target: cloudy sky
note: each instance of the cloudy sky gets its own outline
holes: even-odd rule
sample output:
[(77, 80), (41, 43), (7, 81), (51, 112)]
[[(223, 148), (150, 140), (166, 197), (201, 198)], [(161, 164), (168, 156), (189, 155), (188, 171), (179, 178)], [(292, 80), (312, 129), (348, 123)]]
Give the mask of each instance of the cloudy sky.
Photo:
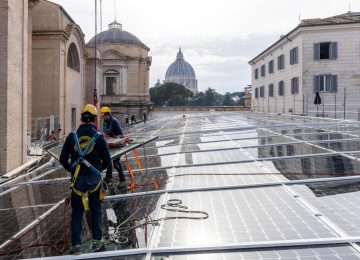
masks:
[[(178, 49), (181, 45), (185, 58), (194, 68), (198, 81), (198, 90), (203, 91), (210, 87), (220, 93), (240, 91), (247, 85), (251, 83), (249, 60), (258, 54), (278, 39), (280, 35), (285, 34), (298, 25), (299, 19), (316, 18), (322, 18), (347, 12), (350, 6), (351, 11), (360, 11), (360, 0), (354, 0), (216, 0), (183, 0), (179, 1), (167, 0), (102, 0), (103, 6), (103, 29), (106, 30), (109, 23), (113, 21), (116, 15), (118, 21), (123, 24), (123, 29), (134, 34), (151, 49), (150, 54), (153, 59), (150, 74), (150, 86), (154, 85), (158, 78), (163, 81), (168, 66), (175, 60)], [(94, 14), (95, 4), (94, 0), (51, 0), (63, 6), (76, 22), (81, 26), (87, 41), (93, 37), (95, 30), (95, 21)]]

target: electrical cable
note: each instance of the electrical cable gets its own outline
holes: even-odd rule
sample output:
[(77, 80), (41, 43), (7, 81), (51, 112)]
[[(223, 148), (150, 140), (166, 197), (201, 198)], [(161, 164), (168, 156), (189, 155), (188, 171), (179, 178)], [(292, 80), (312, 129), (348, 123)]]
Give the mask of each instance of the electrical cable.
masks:
[[(166, 204), (162, 204), (160, 207), (161, 209), (176, 213), (199, 214), (199, 216), (175, 216), (165, 217), (157, 219), (152, 219), (149, 215), (143, 222), (136, 218), (132, 218), (138, 213), (146, 208), (141, 208), (137, 210), (133, 213), (126, 219), (117, 226), (113, 234), (109, 235), (109, 242), (112, 243), (119, 244), (117, 245), (126, 244), (130, 239), (124, 234), (130, 231), (135, 229), (145, 227), (148, 225), (156, 226), (159, 225), (161, 221), (171, 220), (176, 219), (183, 219), (200, 220), (207, 219), (209, 216), (208, 212), (202, 211), (189, 210), (187, 206), (182, 205), (182, 200), (178, 199), (169, 199)], [(120, 228), (124, 225), (130, 222), (134, 222), (134, 225), (128, 227)]]

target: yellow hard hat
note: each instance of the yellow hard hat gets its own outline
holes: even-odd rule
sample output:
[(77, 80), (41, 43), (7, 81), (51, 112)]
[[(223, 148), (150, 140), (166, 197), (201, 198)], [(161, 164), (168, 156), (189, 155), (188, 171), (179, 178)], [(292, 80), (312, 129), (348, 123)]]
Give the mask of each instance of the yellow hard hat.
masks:
[(82, 114), (86, 112), (87, 112), (95, 116), (97, 116), (97, 112), (98, 114), (96, 107), (94, 105), (90, 104), (87, 104), (82, 108), (81, 113)]
[(103, 116), (106, 114), (104, 113), (109, 113), (110, 115), (111, 111), (109, 107), (102, 107), (100, 110), (100, 115)]

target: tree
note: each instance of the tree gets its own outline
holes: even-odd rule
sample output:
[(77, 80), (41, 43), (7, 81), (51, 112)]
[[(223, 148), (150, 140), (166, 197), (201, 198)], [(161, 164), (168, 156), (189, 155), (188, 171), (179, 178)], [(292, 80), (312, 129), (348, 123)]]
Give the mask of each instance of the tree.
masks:
[(195, 106), (204, 106), (205, 104), (206, 97), (204, 93), (202, 92), (197, 93), (194, 97), (193, 95), (193, 97), (190, 101), (190, 105)]
[(151, 101), (160, 106), (166, 105), (175, 106), (183, 106), (188, 104), (190, 99), (193, 95), (193, 93), (182, 85), (172, 82), (168, 82), (166, 83), (165, 83), (160, 86), (154, 87), (149, 89), (150, 97)]
[(205, 105), (208, 106), (213, 106), (215, 102), (216, 98), (215, 97), (215, 90), (209, 87), (205, 92)]
[(232, 99), (230, 92), (226, 92), (224, 97), (223, 104), (225, 106), (229, 106), (233, 104)]

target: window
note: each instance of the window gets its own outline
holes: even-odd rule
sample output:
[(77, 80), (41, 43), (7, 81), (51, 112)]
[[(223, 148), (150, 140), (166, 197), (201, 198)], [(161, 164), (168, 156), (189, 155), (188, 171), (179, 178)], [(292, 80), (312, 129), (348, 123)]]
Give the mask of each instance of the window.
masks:
[(277, 59), (278, 59), (278, 70), (280, 70), (284, 69), (285, 65), (285, 61), (284, 63), (285, 58), (284, 55), (279, 55)]
[(106, 77), (106, 95), (114, 95), (116, 94), (117, 78), (115, 77)]
[(284, 96), (284, 81), (280, 81), (278, 84), (278, 95), (280, 96)]
[(302, 171), (304, 174), (309, 174), (311, 171), (311, 162), (309, 158), (302, 158), (301, 160), (300, 158)]
[(255, 98), (258, 98), (258, 88), (255, 88)]
[(263, 99), (264, 95), (264, 86), (261, 86), (260, 89), (260, 97), (262, 97)]
[(298, 94), (299, 92), (299, 78), (297, 77), (295, 77), (291, 79), (291, 94)]
[(293, 47), (290, 51), (290, 63), (291, 65), (299, 63), (298, 62), (298, 49), (296, 46), (294, 49)]
[(265, 65), (262, 65), (261, 68), (261, 77), (264, 77), (265, 75)]
[(328, 59), (332, 60), (337, 59), (337, 42), (323, 42), (319, 43), (314, 43), (314, 60), (319, 60)]
[(283, 147), (281, 146), (277, 146), (277, 153), (278, 157), (282, 157), (283, 155)]
[(270, 157), (275, 157), (276, 156), (275, 153), (274, 148), (275, 147), (271, 146), (269, 154), (272, 156)]
[(257, 79), (258, 79), (258, 69), (255, 69), (254, 74), (254, 78)]
[(295, 153), (295, 149), (293, 145), (286, 145), (287, 151), (287, 156), (293, 156)]
[(272, 59), (268, 64), (268, 73), (271, 74), (274, 72), (274, 62)]
[(261, 145), (265, 145), (266, 141), (266, 138), (260, 138), (260, 143)]
[(269, 97), (273, 97), (273, 84), (270, 84), (269, 86), (269, 90), (268, 91)]
[(68, 49), (67, 58), (67, 66), (78, 72), (80, 72), (80, 63), (78, 51), (76, 45), (73, 43), (71, 43)]
[(317, 92), (337, 92), (337, 75), (315, 75), (314, 78), (314, 91)]

